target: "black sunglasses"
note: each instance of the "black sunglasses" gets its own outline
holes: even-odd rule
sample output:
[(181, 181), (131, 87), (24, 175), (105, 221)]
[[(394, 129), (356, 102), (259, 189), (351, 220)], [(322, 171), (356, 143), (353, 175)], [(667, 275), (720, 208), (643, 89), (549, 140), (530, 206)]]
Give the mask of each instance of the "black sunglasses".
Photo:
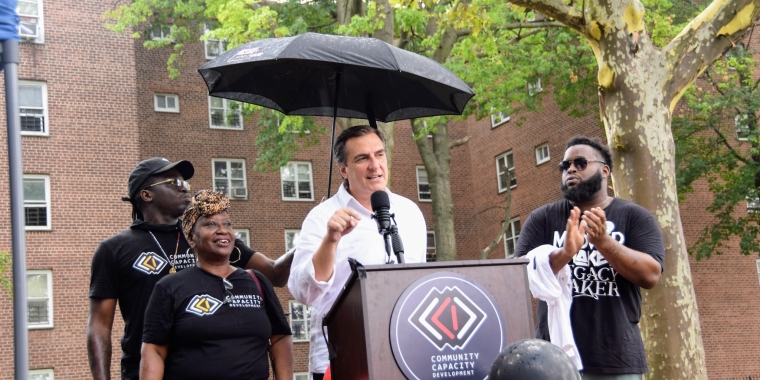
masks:
[(168, 183), (174, 186), (179, 189), (183, 187), (190, 192), (191, 186), (187, 181), (179, 178), (170, 178), (165, 180), (155, 183), (151, 184), (145, 187), (145, 189), (163, 184)]
[(223, 304), (230, 303), (232, 302), (232, 299), (233, 295), (231, 291), (233, 288), (233, 284), (226, 279), (223, 278), (222, 280), (224, 287), (224, 299)]
[(584, 157), (578, 157), (572, 160), (564, 160), (559, 163), (558, 168), (560, 172), (564, 172), (568, 170), (572, 164), (579, 171), (585, 170), (589, 162), (598, 162), (607, 165), (607, 163), (603, 161), (597, 160), (588, 160)]

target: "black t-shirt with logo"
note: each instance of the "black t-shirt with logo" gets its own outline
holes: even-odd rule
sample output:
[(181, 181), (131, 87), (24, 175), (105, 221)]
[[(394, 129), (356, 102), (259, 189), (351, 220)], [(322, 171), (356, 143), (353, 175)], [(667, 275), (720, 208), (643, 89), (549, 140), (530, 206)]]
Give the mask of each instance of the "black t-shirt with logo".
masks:
[[(144, 315), (148, 301), (157, 282), (169, 273), (173, 260), (178, 271), (195, 266), (195, 259), (183, 234), (179, 222), (175, 225), (155, 225), (136, 220), (130, 228), (101, 242), (92, 258), (89, 298), (98, 298), (117, 299), (122, 316), (125, 322), (124, 334), (121, 340), (123, 354), (121, 360), (122, 380), (138, 379), (141, 343)], [(234, 245), (240, 249), (240, 258), (234, 265), (243, 267), (256, 252), (237, 239)], [(149, 232), (153, 233), (162, 248), (159, 248)], [(179, 235), (179, 246), (176, 257), (174, 253)], [(232, 259), (236, 256), (238, 250), (233, 250)]]
[[(592, 245), (584, 241), (584, 245), (568, 264), (572, 272), (573, 298), (570, 314), (574, 337), (584, 368), (584, 372), (606, 374), (645, 373), (648, 371), (645, 352), (638, 324), (641, 312), (641, 296), (640, 289), (615, 271)], [(607, 233), (627, 247), (651, 255), (664, 269), (664, 248), (659, 227), (653, 216), (644, 207), (616, 198), (604, 209), (607, 221)], [(564, 246), (566, 222), (570, 215), (571, 204), (565, 199), (541, 207), (530, 214), (520, 233), (515, 256), (522, 256), (538, 246), (548, 244), (558, 248)], [(537, 313), (538, 324), (536, 333), (538, 338), (549, 340), (546, 302), (539, 301)]]
[(255, 272), (264, 292), (263, 298), (249, 272), (238, 269), (226, 278), (233, 285), (230, 298), (225, 304), (225, 289), (222, 278), (204, 271), (196, 266), (174, 275), (166, 277), (158, 282), (151, 297), (145, 316), (143, 342), (169, 346), (165, 362), (164, 379), (190, 380), (197, 379), (268, 379), (269, 371), (267, 350), (269, 338), (273, 335), (290, 335), (291, 331), (279, 301), (270, 282), (259, 273)]

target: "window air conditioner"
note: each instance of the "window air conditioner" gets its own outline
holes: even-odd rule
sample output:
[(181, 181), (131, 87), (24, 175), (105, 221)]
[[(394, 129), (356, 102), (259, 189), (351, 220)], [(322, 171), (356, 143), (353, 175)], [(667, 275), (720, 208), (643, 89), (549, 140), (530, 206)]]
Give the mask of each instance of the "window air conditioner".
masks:
[(19, 37), (23, 39), (36, 39), (39, 34), (38, 24), (29, 22), (19, 22)]
[(235, 198), (246, 198), (247, 196), (247, 188), (241, 187), (233, 187), (232, 190), (232, 197)]

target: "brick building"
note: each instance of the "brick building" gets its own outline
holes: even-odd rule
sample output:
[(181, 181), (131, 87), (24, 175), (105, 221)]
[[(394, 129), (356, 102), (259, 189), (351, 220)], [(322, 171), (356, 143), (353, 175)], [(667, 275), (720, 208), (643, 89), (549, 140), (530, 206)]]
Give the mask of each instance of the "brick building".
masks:
[[(21, 47), (20, 72), (24, 133), (22, 138), (28, 223), (27, 250), (29, 275), (30, 365), (38, 379), (85, 379), (89, 377), (85, 344), (90, 259), (98, 243), (130, 225), (130, 207), (121, 201), (130, 169), (141, 159), (161, 155), (171, 160), (190, 159), (196, 166), (193, 188), (225, 188), (233, 198), (231, 216), (242, 237), (257, 249), (273, 258), (285, 252), (309, 210), (325, 195), (329, 155), (328, 136), (320, 136), (321, 144), (298, 152), (283, 172), (263, 173), (252, 170), (258, 148), (254, 146), (256, 119), (222, 118), (229, 109), (228, 102), (209, 98), (197, 69), (213, 51), (214, 42), (187, 45), (180, 79), (168, 80), (165, 63), (171, 48), (146, 51), (140, 41), (105, 30), (101, 16), (112, 4), (90, 0), (21, 0), (26, 38)], [(572, 134), (603, 135), (594, 117), (578, 119), (561, 114), (547, 98), (544, 111), (531, 115), (519, 126), (504, 114), (490, 119), (460, 122), (450, 128), (453, 138), (472, 136), (468, 143), (452, 150), (452, 187), (459, 258), (472, 259), (492, 240), (504, 218), (504, 170), (511, 170), (517, 184), (512, 190), (512, 224), (506, 240), (490, 256), (503, 258), (519, 234), (519, 226), (534, 208), (560, 197), (556, 165), (564, 152), (564, 143)], [(700, 313), (709, 377), (715, 379), (760, 374), (758, 339), (760, 335), (760, 289), (755, 258), (733, 253), (691, 264)], [(431, 231), (433, 223), (431, 205), (425, 198), (425, 173), (408, 122), (396, 123), (392, 189), (419, 203)], [(687, 242), (692, 243), (707, 219), (703, 208), (710, 196), (704, 186), (681, 206)], [(13, 377), (13, 341), (7, 338), (0, 346), (0, 379)], [(0, 293), (0, 332), (12, 337), (12, 309), (9, 294)], [(0, 144), (0, 192), (8, 193), (6, 144)], [(308, 342), (296, 342), (296, 372), (307, 371)], [(307, 338), (302, 307), (293, 303), (291, 321), (298, 333)], [(119, 339), (123, 326), (118, 316), (114, 331), (113, 375), (118, 373)], [(0, 250), (10, 251), (10, 224), (0, 222)], [(287, 289), (279, 289), (278, 294), (287, 313), (291, 310)], [(9, 216), (8, 203), (0, 204)], [(317, 119), (326, 126), (329, 118)]]

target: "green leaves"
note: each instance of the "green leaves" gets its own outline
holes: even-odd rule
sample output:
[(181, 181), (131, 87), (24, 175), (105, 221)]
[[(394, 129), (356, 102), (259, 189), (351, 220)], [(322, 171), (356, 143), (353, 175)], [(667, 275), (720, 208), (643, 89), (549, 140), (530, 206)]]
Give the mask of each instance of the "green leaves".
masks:
[(752, 80), (756, 67), (755, 52), (745, 50), (744, 46), (737, 46), (704, 73), (698, 86), (692, 88), (685, 94), (686, 106), (682, 112), (673, 117), (672, 127), (676, 143), (677, 179), (679, 201), (683, 201), (689, 193), (694, 191), (694, 183), (701, 179), (705, 180), (714, 197), (711, 203), (706, 206), (706, 210), (714, 214), (715, 220), (705, 228), (690, 250), (699, 259), (724, 252), (724, 242), (739, 238), (739, 249), (742, 254), (760, 254), (760, 211), (749, 207), (760, 195), (760, 138), (757, 115), (760, 110), (760, 94), (757, 81)]

